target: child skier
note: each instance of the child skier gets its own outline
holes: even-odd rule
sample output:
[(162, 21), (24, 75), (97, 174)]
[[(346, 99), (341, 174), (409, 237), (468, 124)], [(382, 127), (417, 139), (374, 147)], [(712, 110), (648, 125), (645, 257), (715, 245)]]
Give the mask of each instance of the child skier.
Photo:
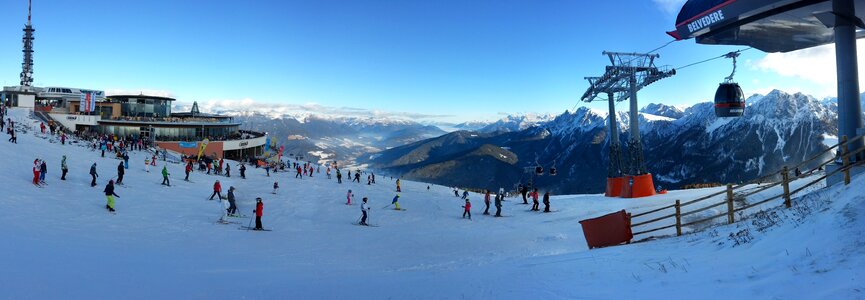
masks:
[(349, 189), (347, 193), (347, 200), (346, 205), (351, 205), (351, 201), (353, 197), (352, 190)]
[(163, 180), (162, 185), (170, 186), (169, 174), (167, 168), (167, 166), (163, 166), (162, 172)]
[(366, 223), (368, 216), (368, 212), (370, 209), (367, 203), (368, 200), (365, 196), (362, 200), (361, 210), (362, 212), (362, 216), (361, 220), (359, 224), (360, 225), (368, 226), (367, 221)]
[(39, 160), (38, 158), (34, 160), (34, 165), (32, 170), (33, 172), (34, 177), (33, 178), (33, 184), (38, 186), (40, 182), (39, 179), (40, 179), (40, 175), (41, 165), (39, 164)]
[(401, 190), (400, 179), (397, 179), (396, 182), (396, 190), (398, 193), (402, 191)]
[(538, 192), (536, 187), (531, 194), (531, 196), (533, 200), (533, 206), (531, 210), (534, 211), (539, 211), (539, 205), (538, 196), (539, 198)]
[(273, 190), (272, 194), (277, 194), (277, 192), (279, 188), (278, 182), (274, 182), (273, 186)]
[(47, 166), (44, 160), (42, 160), (40, 166), (40, 183), (44, 184), (45, 183), (45, 179), (47, 172)]
[(66, 162), (66, 155), (63, 155), (61, 162), (61, 169), (62, 173), (61, 180), (66, 180), (65, 177), (68, 171), (67, 165)]
[(149, 173), (149, 170), (151, 162), (149, 157), (148, 157), (146, 158), (145, 159), (145, 163), (144, 167), (145, 171)]
[(400, 206), (399, 205), (398, 201), (400, 197), (400, 195), (398, 194), (393, 198), (392, 203), (393, 206), (394, 204), (395, 208), (393, 209), (397, 210), (401, 210)]
[(119, 197), (117, 198), (121, 197), (115, 193), (114, 190), (114, 181), (110, 179), (104, 190), (107, 199), (107, 203), (106, 208), (110, 211), (108, 212), (113, 212), (115, 211), (114, 206), (114, 197)]
[(467, 215), (470, 221), (471, 219), (471, 214), (470, 210), (471, 208), (471, 204), (468, 198), (466, 198), (465, 205), (463, 206), (464, 210), (463, 217), (464, 219)]
[(550, 195), (549, 191), (546, 191), (543, 197), (543, 202), (545, 206), (544, 212), (546, 213), (551, 212), (550, 209)]
[(213, 197), (218, 195), (220, 200), (221, 199), (223, 198), (221, 195), (221, 185), (219, 180), (216, 180), (213, 186), (213, 192), (209, 199), (209, 200), (213, 200)]

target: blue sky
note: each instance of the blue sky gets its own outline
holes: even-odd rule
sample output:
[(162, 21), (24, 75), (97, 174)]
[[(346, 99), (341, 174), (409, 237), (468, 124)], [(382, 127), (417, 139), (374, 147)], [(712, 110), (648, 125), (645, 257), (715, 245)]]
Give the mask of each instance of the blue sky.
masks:
[[(559, 113), (575, 107), (588, 84), (582, 77), (600, 75), (608, 61), (600, 51), (648, 51), (670, 40), (664, 32), (672, 29), (681, 0), (561, 1), (299, 1), (110, 1), (106, 0), (38, 1), (34, 5), (36, 86), (65, 86), (120, 91), (168, 93), (181, 101), (302, 105), (350, 110), (356, 108), (429, 121), (459, 121), (497, 118), (502, 113)], [(833, 82), (826, 83), (795, 65), (809, 59), (826, 60), (823, 54), (769, 56), (754, 49), (743, 54), (736, 78), (747, 92), (763, 92), (772, 88), (803, 92), (820, 97), (834, 95)], [(717, 85), (731, 70), (731, 61), (722, 59), (681, 70), (677, 75), (648, 87), (639, 94), (641, 106), (653, 102), (681, 105), (710, 100)], [(26, 0), (6, 0), (0, 18), (0, 50), (0, 79), (6, 85), (17, 85), (21, 59), (20, 40), (26, 17)], [(739, 49), (734, 47), (697, 45), (692, 41), (681, 41), (662, 49), (658, 63), (679, 66)], [(604, 102), (588, 106), (606, 110)]]

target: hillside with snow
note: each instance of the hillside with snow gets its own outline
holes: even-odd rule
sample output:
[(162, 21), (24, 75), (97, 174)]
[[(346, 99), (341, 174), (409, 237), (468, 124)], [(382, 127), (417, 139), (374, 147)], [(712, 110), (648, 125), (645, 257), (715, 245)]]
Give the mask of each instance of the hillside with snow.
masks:
[[(851, 185), (820, 189), (795, 201), (794, 210), (780, 210), (777, 203), (763, 207), (778, 216), (772, 226), (745, 221), (683, 236), (588, 251), (578, 221), (623, 209), (636, 213), (713, 192), (717, 189), (673, 191), (666, 195), (640, 199), (605, 198), (600, 195), (553, 195), (551, 213), (531, 212), (514, 197), (504, 202), (503, 219), (482, 215), (482, 196), (471, 194), (473, 220), (461, 218), (463, 201), (446, 187), (403, 180), (400, 201), (403, 211), (392, 210), (389, 205), (395, 193), (393, 180), (379, 175), (376, 184), (336, 182), (319, 173), (299, 180), (289, 173), (273, 173), (268, 178), (263, 170), (249, 167), (246, 179), (193, 173), (190, 182), (182, 181), (182, 165), (160, 161), (156, 169), (166, 166), (171, 174), (172, 187), (162, 186), (158, 171), (145, 172), (143, 162), (148, 153), (132, 152), (124, 186), (117, 188), (116, 214), (106, 213), (103, 187), (115, 174), (118, 159), (104, 158), (81, 143), (62, 144), (33, 130), (39, 125), (26, 110), (12, 108), (10, 117), (18, 123), (19, 143), (0, 142), (0, 156), (5, 158), (0, 175), (5, 197), (0, 197), (0, 234), (4, 240), (0, 250), (0, 298), (7, 299), (386, 299), (519, 299), (614, 298), (624, 294), (650, 298), (669, 298), (673, 289), (677, 295), (699, 295), (703, 298), (863, 298), (865, 273), (865, 218), (865, 177), (859, 175)], [(216, 201), (207, 200), (214, 180), (220, 180), (223, 187), (235, 186), (240, 212), (251, 216), (255, 197), (264, 198), (264, 232), (237, 230), (251, 221), (240, 217), (228, 224), (217, 224), (224, 208)], [(31, 185), (33, 159), (48, 161), (47, 184), (41, 188)], [(360, 214), (358, 203), (362, 197), (370, 198), (370, 222), (378, 227), (355, 226)], [(96, 187), (89, 187), (88, 168), (96, 162), (100, 176)], [(70, 173), (64, 182), (59, 179), (60, 158), (67, 155)], [(356, 195), (351, 206), (345, 204), (348, 189)], [(272, 194), (272, 182), (280, 182), (279, 192)], [(745, 229), (748, 238), (739, 238)]]

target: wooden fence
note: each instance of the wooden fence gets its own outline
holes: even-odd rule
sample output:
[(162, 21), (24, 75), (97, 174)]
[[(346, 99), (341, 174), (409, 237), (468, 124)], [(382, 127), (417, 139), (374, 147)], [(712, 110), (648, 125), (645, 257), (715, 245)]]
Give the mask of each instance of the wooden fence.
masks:
[[(846, 136), (842, 137), (839, 143), (812, 157), (796, 165), (793, 169), (799, 169), (821, 157), (837, 148), (840, 149), (840, 154), (833, 159), (824, 162), (805, 172), (801, 172), (802, 176), (790, 176), (788, 167), (784, 167), (779, 171), (754, 180), (754, 181), (737, 185), (727, 184), (724, 190), (684, 202), (677, 200), (674, 204), (631, 215), (631, 226), (632, 230), (638, 227), (674, 218), (675, 224), (654, 227), (633, 233), (634, 236), (646, 234), (666, 229), (676, 228), (676, 236), (682, 235), (682, 228), (726, 216), (728, 225), (735, 222), (735, 213), (747, 210), (768, 202), (782, 199), (785, 207), (791, 208), (791, 196), (821, 181), (837, 174), (843, 172), (845, 185), (850, 183), (850, 170), (855, 166), (863, 164), (864, 160), (860, 160), (856, 163), (851, 163), (851, 158), (865, 151), (865, 146), (851, 151), (847, 148), (849, 144), (862, 139), (865, 135), (860, 135), (852, 139), (848, 140)], [(736, 208), (734, 204), (734, 197), (736, 190), (741, 192), (736, 196), (747, 199), (747, 197), (780, 185), (783, 185), (783, 192), (765, 199)], [(794, 190), (790, 190), (790, 183), (822, 169), (827, 165), (839, 159), (842, 161), (842, 166), (834, 171), (828, 172), (814, 180), (808, 182)], [(682, 218), (724, 205), (726, 205), (726, 211), (718, 214), (683, 223)], [(761, 182), (780, 175), (782, 180), (755, 189), (743, 190), (746, 186), (754, 182)], [(693, 210), (686, 210), (693, 204), (702, 203), (720, 195), (725, 195), (725, 201), (710, 204)], [(646, 218), (652, 218), (647, 220), (634, 220)]]

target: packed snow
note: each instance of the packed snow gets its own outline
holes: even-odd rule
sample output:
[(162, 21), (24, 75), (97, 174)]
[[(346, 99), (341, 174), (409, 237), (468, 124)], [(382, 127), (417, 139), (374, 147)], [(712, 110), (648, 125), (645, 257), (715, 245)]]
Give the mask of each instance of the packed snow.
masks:
[[(0, 156), (5, 157), (0, 178), (6, 187), (0, 202), (0, 234), (5, 240), (0, 248), (0, 298), (5, 299), (505, 299), (618, 298), (625, 294), (645, 298), (865, 298), (865, 192), (865, 177), (858, 176), (851, 185), (820, 189), (797, 201), (794, 209), (770, 208), (777, 215), (772, 226), (755, 225), (758, 218), (681, 236), (588, 251), (578, 221), (623, 209), (638, 212), (711, 193), (717, 189), (671, 191), (665, 195), (639, 199), (606, 198), (601, 195), (552, 196), (552, 213), (529, 212), (519, 199), (507, 198), (501, 219), (483, 215), (483, 198), (471, 193), (473, 220), (461, 219), (463, 200), (454, 196), (451, 188), (402, 180), (400, 204), (406, 211), (390, 210), (391, 199), (396, 195), (394, 180), (379, 176), (376, 184), (350, 183), (337, 184), (322, 172), (298, 180), (289, 172), (270, 173), (250, 167), (246, 179), (230, 177), (192, 173), (190, 182), (182, 181), (182, 165), (162, 162), (148, 174), (143, 168), (146, 153), (132, 152), (123, 187), (117, 187), (116, 215), (106, 213), (103, 187), (115, 174), (119, 160), (99, 157), (99, 153), (75, 143), (62, 145), (31, 130), (19, 134), (18, 145), (0, 141)], [(251, 216), (255, 197), (264, 198), (264, 232), (237, 230), (251, 220), (237, 217), (236, 224), (217, 224), (223, 208), (217, 201), (208, 201), (215, 180), (220, 180), (224, 190), (234, 185), (241, 212)], [(50, 164), (45, 188), (31, 185), (33, 159), (43, 158)], [(370, 223), (379, 227), (357, 226), (362, 196), (370, 198)], [(23, 109), (11, 109), (10, 118), (29, 128), (39, 124)], [(67, 155), (70, 172), (65, 182), (58, 178), (61, 155)], [(172, 187), (162, 187), (159, 171), (165, 164), (172, 175)], [(96, 162), (100, 176), (97, 187), (90, 187), (89, 165)], [(356, 195), (350, 206), (345, 204), (348, 189)], [(271, 194), (274, 181), (281, 183), (277, 194)]]

